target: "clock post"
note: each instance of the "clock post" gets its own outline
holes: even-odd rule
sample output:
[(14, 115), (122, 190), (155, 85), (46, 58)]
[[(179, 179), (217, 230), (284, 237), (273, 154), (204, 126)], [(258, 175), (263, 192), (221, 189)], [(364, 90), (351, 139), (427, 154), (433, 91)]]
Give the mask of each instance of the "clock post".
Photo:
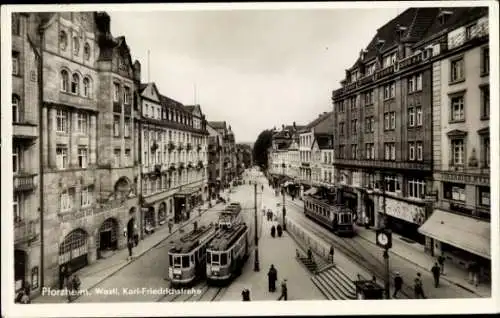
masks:
[(389, 260), (389, 256), (388, 251), (392, 246), (392, 232), (386, 228), (381, 228), (376, 231), (376, 244), (384, 249), (383, 255), (385, 266), (385, 299), (390, 299), (390, 281)]

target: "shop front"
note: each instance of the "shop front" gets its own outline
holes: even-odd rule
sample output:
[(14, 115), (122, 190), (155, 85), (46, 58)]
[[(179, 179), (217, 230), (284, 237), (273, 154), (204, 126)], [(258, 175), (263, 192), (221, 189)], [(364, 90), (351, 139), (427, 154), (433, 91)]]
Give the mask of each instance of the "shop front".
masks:
[(467, 269), (470, 262), (475, 261), (480, 265), (481, 277), (484, 279), (489, 280), (491, 276), (491, 254), (490, 223), (486, 221), (463, 215), (449, 212), (439, 209), (434, 209), (433, 213), (419, 229), (419, 232), (427, 237), (426, 244), (427, 250), (434, 256), (443, 255), (449, 261), (465, 269)]
[(178, 191), (174, 196), (174, 222), (178, 223), (189, 219), (191, 214), (192, 209), (198, 205), (202, 203), (202, 191), (200, 187), (192, 187), (190, 188), (183, 188)]
[(401, 235), (402, 239), (411, 243), (413, 242), (417, 242), (421, 244), (425, 244), (425, 237), (418, 232), (418, 228), (424, 223), (426, 216), (425, 202), (419, 205), (400, 200), (394, 198), (386, 197), (385, 202), (385, 211), (384, 208), (384, 201), (382, 196), (377, 196), (378, 204), (378, 218), (380, 221), (378, 226), (382, 226), (385, 222), (386, 226), (390, 228), (394, 233)]

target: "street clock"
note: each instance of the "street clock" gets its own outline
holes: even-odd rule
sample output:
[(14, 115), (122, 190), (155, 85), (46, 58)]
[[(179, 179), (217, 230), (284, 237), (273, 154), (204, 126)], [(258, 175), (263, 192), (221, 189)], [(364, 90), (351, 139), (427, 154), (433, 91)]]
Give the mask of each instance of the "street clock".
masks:
[(389, 229), (381, 228), (383, 229), (378, 229), (376, 232), (376, 244), (381, 247), (385, 249), (388, 249), (392, 247), (392, 233)]

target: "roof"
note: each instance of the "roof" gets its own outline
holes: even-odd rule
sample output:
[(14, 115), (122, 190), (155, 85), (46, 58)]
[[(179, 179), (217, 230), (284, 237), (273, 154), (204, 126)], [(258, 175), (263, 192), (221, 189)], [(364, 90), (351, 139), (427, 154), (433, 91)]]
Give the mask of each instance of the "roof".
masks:
[(195, 106), (191, 105), (187, 105), (183, 107), (185, 108), (185, 109), (190, 112), (194, 112), (193, 111), (195, 108)]
[(139, 92), (142, 93), (145, 88), (150, 84), (147, 83), (140, 83), (139, 86)]
[(228, 250), (241, 236), (248, 232), (248, 228), (246, 224), (238, 224), (233, 227), (229, 228), (221, 229), (218, 230), (216, 235), (209, 245), (207, 250), (222, 251)]
[[(304, 132), (311, 129), (316, 127), (316, 126), (322, 122), (330, 116), (333, 118), (333, 112), (325, 112), (321, 114), (315, 119), (309, 123), (304, 127), (301, 130), (301, 132)], [(332, 124), (333, 126), (333, 121)]]
[(162, 105), (173, 108), (176, 108), (180, 110), (184, 110), (183, 104), (166, 96), (160, 94), (160, 101)]
[(208, 124), (209, 125), (213, 128), (216, 129), (225, 129), (226, 127), (226, 122), (224, 121), (209, 121)]
[(185, 254), (190, 252), (197, 247), (209, 243), (215, 236), (216, 232), (214, 226), (200, 226), (196, 231), (192, 231), (188, 233), (183, 234), (179, 239), (173, 242), (173, 247), (170, 248), (169, 253), (180, 254)]

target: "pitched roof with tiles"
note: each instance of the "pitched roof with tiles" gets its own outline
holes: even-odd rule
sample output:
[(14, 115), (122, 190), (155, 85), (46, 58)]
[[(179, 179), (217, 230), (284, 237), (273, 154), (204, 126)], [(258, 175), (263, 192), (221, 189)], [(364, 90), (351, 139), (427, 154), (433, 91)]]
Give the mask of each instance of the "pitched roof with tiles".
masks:
[(226, 122), (224, 121), (209, 121), (208, 124), (209, 125), (213, 128), (216, 129), (225, 129), (226, 127)]
[(321, 114), (315, 119), (306, 125), (301, 129), (300, 128), (299, 132), (304, 132), (308, 131), (313, 128), (315, 128), (326, 119), (329, 117), (332, 117), (333, 119), (333, 112), (325, 112)]

